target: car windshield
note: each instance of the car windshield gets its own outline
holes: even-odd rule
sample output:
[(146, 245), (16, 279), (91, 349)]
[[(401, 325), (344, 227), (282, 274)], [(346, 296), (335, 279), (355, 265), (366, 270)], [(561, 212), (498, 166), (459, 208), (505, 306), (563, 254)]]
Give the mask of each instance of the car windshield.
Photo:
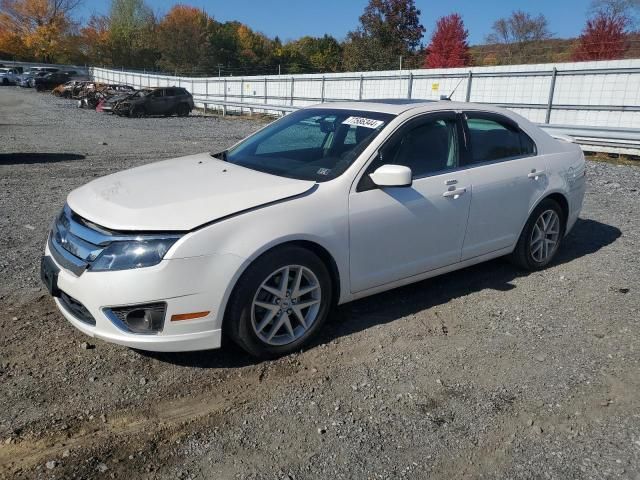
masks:
[(243, 141), (228, 151), (213, 156), (244, 167), (284, 177), (321, 182), (335, 178), (344, 172), (388, 123), (394, 116), (389, 114), (352, 110), (324, 108), (320, 109), (305, 109), (292, 113), (277, 121)]

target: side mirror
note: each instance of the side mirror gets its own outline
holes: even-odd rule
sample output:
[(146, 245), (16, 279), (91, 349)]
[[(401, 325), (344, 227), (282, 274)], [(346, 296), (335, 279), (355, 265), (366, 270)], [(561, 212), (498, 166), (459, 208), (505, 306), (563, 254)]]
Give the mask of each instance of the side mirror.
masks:
[(412, 172), (409, 167), (398, 165), (387, 164), (380, 167), (371, 174), (369, 175), (374, 184), (380, 187), (407, 187), (412, 185)]

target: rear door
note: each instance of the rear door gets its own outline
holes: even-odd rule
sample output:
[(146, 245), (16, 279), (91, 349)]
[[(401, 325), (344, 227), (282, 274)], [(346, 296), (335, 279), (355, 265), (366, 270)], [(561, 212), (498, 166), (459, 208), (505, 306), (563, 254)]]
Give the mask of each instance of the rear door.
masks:
[(465, 136), (469, 152), (466, 161), (473, 192), (466, 235), (462, 251), (462, 261), (506, 248), (515, 245), (531, 208), (539, 201), (546, 190), (548, 183), (545, 158), (537, 153), (535, 143), (514, 121), (503, 115), (485, 112), (465, 112)]
[(172, 113), (176, 110), (178, 100), (177, 95), (178, 97), (179, 90), (175, 88), (166, 88), (165, 91), (164, 103), (162, 107), (162, 114), (168, 113)]

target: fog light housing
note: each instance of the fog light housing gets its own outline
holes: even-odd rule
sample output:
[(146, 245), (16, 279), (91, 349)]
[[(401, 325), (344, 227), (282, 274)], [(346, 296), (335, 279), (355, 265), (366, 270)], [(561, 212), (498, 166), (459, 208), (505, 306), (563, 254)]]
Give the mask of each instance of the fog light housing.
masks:
[(167, 306), (165, 302), (159, 302), (159, 303), (136, 305), (124, 307), (118, 307), (105, 309), (106, 316), (119, 328), (125, 331), (138, 334), (153, 334), (161, 332), (164, 326), (165, 316)]

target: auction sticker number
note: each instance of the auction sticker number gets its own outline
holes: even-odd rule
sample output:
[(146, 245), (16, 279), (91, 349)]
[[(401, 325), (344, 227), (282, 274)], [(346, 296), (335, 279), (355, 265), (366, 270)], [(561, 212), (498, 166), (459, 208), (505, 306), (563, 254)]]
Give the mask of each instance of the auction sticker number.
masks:
[(385, 122), (378, 120), (371, 119), (360, 117), (354, 117), (352, 116), (343, 121), (342, 124), (349, 125), (359, 126), (368, 128), (375, 129), (381, 126)]

